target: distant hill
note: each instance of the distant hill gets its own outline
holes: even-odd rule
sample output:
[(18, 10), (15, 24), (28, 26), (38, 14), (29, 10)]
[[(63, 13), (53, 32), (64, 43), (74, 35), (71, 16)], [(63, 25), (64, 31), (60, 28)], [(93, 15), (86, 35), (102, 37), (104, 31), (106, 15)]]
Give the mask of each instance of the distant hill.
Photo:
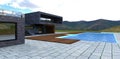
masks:
[(63, 24), (58, 26), (56, 24), (56, 29), (63, 30), (69, 29), (70, 30), (74, 30), (72, 29), (77, 30), (101, 30), (109, 28), (116, 26), (119, 26), (120, 25), (120, 21), (113, 21), (102, 19), (97, 19), (99, 20), (89, 21), (78, 21), (74, 22), (64, 21)]

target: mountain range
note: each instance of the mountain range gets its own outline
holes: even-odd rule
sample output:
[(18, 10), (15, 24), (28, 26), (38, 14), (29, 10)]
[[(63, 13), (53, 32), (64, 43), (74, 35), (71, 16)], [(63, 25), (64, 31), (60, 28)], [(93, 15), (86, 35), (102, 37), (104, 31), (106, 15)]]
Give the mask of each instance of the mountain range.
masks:
[(98, 20), (90, 21), (77, 21), (75, 22), (63, 21), (64, 22), (60, 25), (56, 25), (56, 29), (59, 30), (101, 30), (110, 28), (116, 26), (120, 26), (120, 21), (114, 21), (103, 19), (96, 19)]

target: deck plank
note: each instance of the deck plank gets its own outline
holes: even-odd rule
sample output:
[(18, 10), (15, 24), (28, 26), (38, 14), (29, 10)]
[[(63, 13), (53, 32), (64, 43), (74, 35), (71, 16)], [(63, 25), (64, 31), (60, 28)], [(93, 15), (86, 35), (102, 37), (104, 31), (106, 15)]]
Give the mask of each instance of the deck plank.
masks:
[(112, 43), (112, 47), (113, 59), (120, 59), (120, 33), (116, 33), (114, 34), (116, 39), (117, 39), (117, 43), (113, 44)]
[(120, 34), (118, 33), (116, 33), (114, 34), (116, 39), (117, 39), (117, 43), (119, 44), (120, 47)]
[(89, 59), (100, 59), (102, 53), (105, 45), (105, 42), (101, 42), (100, 44), (94, 52), (90, 57)]
[(24, 44), (12, 46), (0, 48), (0, 57), (1, 57), (0, 59), (10, 59), (8, 58), (17, 59), (120, 59), (120, 34), (115, 34), (115, 38), (117, 39), (118, 43), (111, 43), (99, 42), (85, 41), (81, 41), (83, 40), (74, 43), (72, 44), (65, 44), (59, 43), (47, 42), (43, 41), (31, 40), (26, 40), (26, 43)]
[(56, 57), (68, 51), (69, 50), (70, 50), (75, 47), (79, 46), (80, 47), (88, 43), (82, 42), (78, 45), (79, 44), (75, 44), (61, 49), (59, 47), (56, 52), (49, 54), (49, 56)]
[(93, 45), (92, 45), (86, 50), (78, 57), (76, 58), (79, 59), (88, 59), (89, 57), (99, 45), (101, 43), (96, 42), (95, 41)]
[(111, 43), (106, 43), (104, 50), (101, 56), (101, 59), (112, 59), (112, 55), (111, 48)]
[[(68, 59), (70, 54), (71, 54), (75, 51), (79, 49), (81, 49), (89, 47), (90, 45), (87, 44), (89, 43), (81, 43), (83, 44), (79, 43), (76, 47), (73, 47), (70, 49), (61, 53), (61, 54), (54, 58), (57, 59)], [(73, 56), (72, 58), (74, 58)]]
[(77, 59), (75, 58), (80, 56), (78, 55), (81, 55), (83, 53), (93, 45), (94, 43), (91, 42), (87, 44), (91, 45), (88, 47), (84, 46), (84, 47), (79, 49), (75, 51), (71, 54), (69, 56), (68, 55), (66, 59), (72, 58), (73, 59)]
[(120, 57), (120, 49), (118, 45), (119, 44), (112, 44), (113, 48), (113, 52), (112, 50), (113, 54), (113, 59), (119, 59)]

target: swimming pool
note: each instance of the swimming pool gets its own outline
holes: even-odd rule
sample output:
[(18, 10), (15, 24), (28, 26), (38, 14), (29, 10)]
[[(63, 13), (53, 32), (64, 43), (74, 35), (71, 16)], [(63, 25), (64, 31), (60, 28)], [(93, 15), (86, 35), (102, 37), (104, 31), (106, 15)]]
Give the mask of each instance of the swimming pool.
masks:
[(65, 36), (58, 37), (58, 38), (62, 38), (69, 39), (79, 40), (92, 41), (99, 42), (103, 42), (116, 43), (117, 42), (113, 33), (101, 33), (89, 32), (85, 32), (85, 33), (71, 34), (69, 34)]

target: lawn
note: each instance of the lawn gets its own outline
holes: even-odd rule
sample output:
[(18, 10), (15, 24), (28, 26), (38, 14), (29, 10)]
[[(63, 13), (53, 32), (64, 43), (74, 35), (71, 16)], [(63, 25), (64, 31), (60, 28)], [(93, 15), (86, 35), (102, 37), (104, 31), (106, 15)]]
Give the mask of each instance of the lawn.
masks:
[(78, 30), (54, 30), (57, 32), (82, 32), (84, 31)]
[(65, 32), (72, 33), (76, 33), (87, 32), (101, 32), (99, 31), (88, 30), (56, 30), (56, 32)]

